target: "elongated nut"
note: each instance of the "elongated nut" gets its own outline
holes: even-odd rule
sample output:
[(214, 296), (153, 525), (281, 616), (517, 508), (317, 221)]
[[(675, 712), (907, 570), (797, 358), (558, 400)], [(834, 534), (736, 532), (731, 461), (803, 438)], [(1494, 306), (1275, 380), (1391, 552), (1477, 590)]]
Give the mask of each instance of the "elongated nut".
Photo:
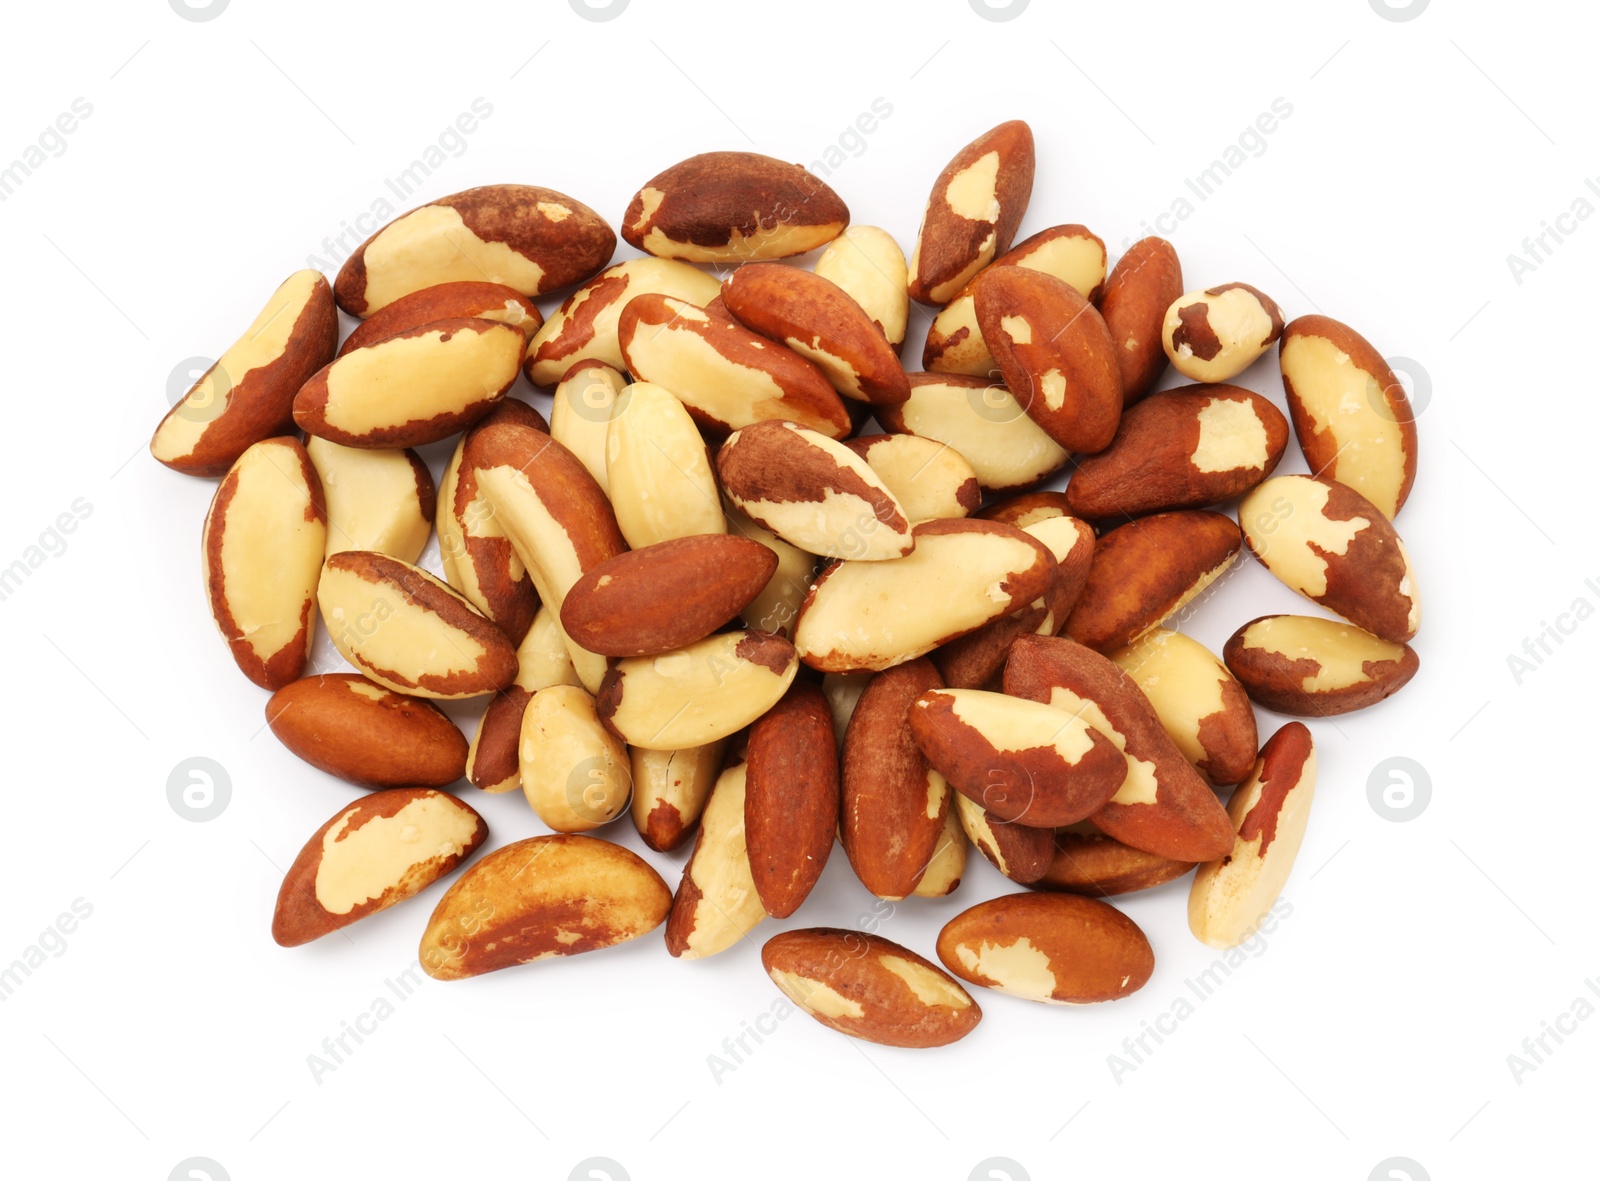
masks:
[(886, 434), (859, 437), (844, 444), (867, 464), (901, 505), (912, 526), (928, 520), (967, 517), (981, 506), (982, 491), (973, 468), (953, 446), (907, 434)]
[(480, 419), (501, 399), (516, 379), (524, 340), (519, 329), (493, 321), (467, 318), (440, 321), (420, 326), (344, 355), (311, 377), (294, 397), (294, 423), (307, 432), (347, 446), (374, 448), (404, 448), (442, 440)]
[(719, 298), (703, 309), (687, 301), (647, 293), (630, 300), (619, 321), (619, 343), (627, 369), (637, 379), (658, 384), (679, 397), (702, 428), (722, 434), (768, 419), (788, 419), (838, 439), (847, 436), (853, 424), (837, 392), (817, 366), (787, 347), (753, 333), (728, 315)]
[(479, 281), (459, 281), (439, 284), (403, 296), (359, 324), (339, 348), (339, 356), (429, 323), (454, 318), (478, 318), (505, 323), (520, 330), (526, 341), (542, 324), (542, 315), (532, 301), (514, 289), (503, 284)]
[(1256, 753), (1257, 735), (1255, 716), (1245, 691), (1221, 659), (1198, 642), (1178, 632), (1156, 627), (1128, 646), (1111, 651), (1107, 656), (1135, 682), (1155, 711), (1163, 727), (1185, 757), (1214, 785), (1235, 784), (1248, 774)]
[(911, 895), (917, 897), (938, 898), (948, 896), (959, 887), (967, 865), (969, 844), (958, 813), (957, 801), (962, 797), (947, 786), (946, 791), (950, 801), (945, 813), (945, 823), (934, 853)]
[(1167, 308), (1183, 294), (1182, 268), (1175, 250), (1169, 242), (1158, 237), (1148, 237), (1135, 242), (1117, 262), (1106, 282), (1097, 305), (1113, 339), (1123, 386), (1125, 407), (1148, 395), (1167, 367), (1162, 328)]
[(733, 433), (717, 453), (717, 471), (728, 497), (750, 518), (801, 549), (818, 555), (874, 561), (901, 557), (912, 550), (911, 524), (895, 496), (859, 455), (834, 439), (789, 422), (758, 423)]
[(695, 262), (728, 263), (788, 257), (815, 249), (836, 237), (850, 220), (847, 208), (830, 187), (799, 166), (752, 152), (719, 151), (696, 155), (678, 163), (648, 181), (632, 199), (622, 218), (622, 236), (632, 245), (652, 255)]
[(439, 900), (420, 943), (419, 959), (424, 971), (437, 980), (461, 979), (533, 961), (588, 952), (636, 938), (661, 925), (672, 903), (671, 891), (653, 868), (634, 853), (608, 841), (579, 835), (558, 834), (525, 839), (496, 849), (469, 868)]
[(1079, 894), (1099, 898), (1152, 888), (1182, 876), (1194, 869), (1194, 863), (1171, 859), (1126, 845), (1086, 823), (1056, 832), (1054, 855), (1046, 872), (1030, 885), (1037, 889)]
[(792, 684), (782, 700), (751, 726), (746, 757), (746, 836), (750, 863), (757, 890), (767, 913), (780, 919), (792, 915), (816, 884), (832, 850), (840, 815), (839, 761), (829, 706), (821, 690), (811, 683)]
[(981, 903), (956, 916), (942, 928), (937, 945), (938, 957), (950, 971), (963, 980), (1025, 999), (1049, 1003), (1089, 1003), (1122, 998), (1143, 987), (1154, 970), (1154, 956), (1146, 936), (1133, 921), (1106, 903), (1070, 894), (1009, 894)]
[(783, 343), (818, 366), (841, 395), (856, 401), (877, 404), (903, 402), (910, 392), (897, 353), (858, 303), (830, 280), (799, 268), (773, 263), (755, 263), (741, 266), (723, 282), (722, 300), (729, 313), (753, 331)]
[(878, 936), (842, 929), (813, 928), (783, 932), (769, 940), (762, 949), (762, 964), (778, 988), (802, 1010), (828, 1028), (871, 1042), (910, 1049), (949, 1045), (970, 1033), (981, 1019), (981, 1011), (965, 990), (945, 973), (915, 953)]
[(1022, 884), (1034, 883), (1049, 870), (1055, 853), (1054, 830), (1003, 821), (964, 794), (958, 794), (953, 802), (964, 833), (986, 858), (1007, 877)]
[(1326, 717), (1362, 709), (1390, 697), (1411, 680), (1420, 666), (1417, 653), (1408, 645), (1388, 641), (1341, 621), (1293, 615), (1259, 617), (1239, 629), (1223, 648), (1227, 666), (1253, 700), (1277, 712), (1299, 716)]
[(520, 788), (520, 744), (522, 724), (527, 704), (536, 692), (552, 685), (580, 685), (579, 681), (553, 613), (546, 609), (539, 612), (517, 650), (518, 671), (514, 683), (490, 697), (469, 745), (466, 758), (466, 777), (479, 789), (496, 794)]
[(630, 765), (626, 749), (599, 721), (593, 698), (581, 686), (555, 685), (536, 691), (523, 714), (520, 745), (520, 778), (527, 800), (541, 820), (557, 832), (584, 832), (611, 822), (626, 808), (631, 788)]
[(414, 564), (426, 546), (435, 513), (435, 485), (426, 466), (414, 450), (386, 451), (349, 448), (312, 436), (305, 443), (307, 453), (318, 474), (328, 515), (327, 554), (359, 549), (377, 552)]
[(272, 436), (287, 434), (292, 426), (292, 408), (296, 393), (309, 378), (332, 359), (338, 331), (338, 317), (327, 280), (316, 270), (301, 270), (282, 283), (246, 331), (165, 415), (151, 438), (150, 451), (155, 459), (176, 471), (197, 476), (222, 476), (249, 447)]
[(1259, 290), (1244, 283), (1231, 283), (1180, 296), (1166, 309), (1162, 329), (1163, 347), (1174, 368), (1191, 380), (1203, 382), (1226, 382), (1243, 372), (1281, 337), (1285, 322), (1279, 305)]
[(636, 747), (630, 749), (633, 785), (632, 816), (635, 826), (646, 845), (660, 852), (671, 852), (692, 834), (721, 769), (728, 740), (720, 739), (708, 744), (676, 751), (657, 751)]
[(1360, 493), (1325, 477), (1277, 476), (1253, 490), (1238, 506), (1246, 544), (1267, 569), (1292, 590), (1392, 644), (1404, 643), (1415, 637), (1421, 617), (1416, 575), (1404, 546), (1387, 517)]
[(399, 216), (368, 238), (342, 265), (334, 287), (340, 307), (355, 316), (369, 316), (410, 293), (446, 282), (485, 281), (507, 285), (525, 296), (536, 296), (585, 279), (603, 267), (615, 250), (616, 234), (592, 209), (557, 191), (537, 186), (501, 184), (478, 187), (444, 197)]
[(740, 763), (722, 772), (702, 813), (700, 830), (672, 905), (665, 932), (668, 952), (676, 958), (697, 959), (723, 952), (752, 930), (766, 915), (752, 875), (746, 847), (746, 766)]
[(875, 415), (888, 431), (919, 436), (951, 446), (972, 466), (981, 488), (1000, 491), (1031, 486), (1061, 470), (1070, 455), (1032, 420), (1003, 384), (989, 379), (930, 373), (909, 373), (910, 398), (900, 406), (876, 408)]
[(817, 564), (817, 557), (792, 545), (751, 520), (730, 504), (724, 503), (729, 533), (758, 542), (774, 554), (778, 564), (766, 585), (740, 613), (742, 620), (751, 628), (793, 638), (801, 605), (811, 585)]
[(488, 826), (471, 807), (444, 792), (420, 788), (400, 788), (373, 793), (344, 808), (314, 833), (291, 865), (280, 888), (272, 924), (273, 940), (285, 947), (302, 945), (404, 901), (452, 871), (488, 838)]
[(705, 744), (728, 736), (760, 717), (782, 697), (799, 668), (793, 645), (778, 636), (747, 630), (716, 635), (669, 653), (620, 660), (606, 673), (598, 695), (600, 716), (609, 730), (631, 745), (654, 749), (676, 750)]
[(430, 702), (394, 692), (356, 674), (328, 674), (302, 678), (275, 692), (266, 706), (266, 717), (275, 736), (294, 754), (319, 769), (360, 786), (372, 788), (411, 787), (445, 787), (460, 779), (466, 767), (467, 742), (453, 722)]
[(1312, 472), (1340, 482), (1365, 496), (1392, 520), (1409, 496), (1416, 473), (1418, 443), (1414, 412), (1405, 389), (1386, 360), (1366, 339), (1340, 322), (1318, 315), (1298, 317), (1285, 328), (1280, 344), (1280, 368), (1295, 432)]
[(351, 551), (331, 556), (324, 565), (316, 595), (328, 634), (341, 655), (370, 679), (398, 692), (439, 699), (456, 699), (492, 692), (511, 684), (517, 672), (516, 652), (504, 634), (457, 592), (423, 570), (376, 553)]
[(1251, 775), (1235, 789), (1227, 809), (1237, 833), (1232, 852), (1221, 860), (1201, 864), (1191, 889), (1188, 909), (1190, 929), (1201, 942), (1218, 949), (1234, 948), (1252, 935), (1282, 892), (1302, 842), (1309, 817), (1316, 778), (1316, 758), (1310, 730), (1296, 721), (1283, 727), (1265, 743)]
[(606, 447), (611, 419), (626, 401), (627, 381), (615, 368), (599, 361), (577, 362), (558, 382), (553, 396), (549, 434), (576, 456), (604, 491), (609, 494)]
[(574, 291), (529, 342), (523, 370), (534, 385), (548, 387), (566, 379), (578, 364), (593, 361), (618, 371), (625, 368), (617, 336), (618, 324), (624, 307), (632, 298), (645, 293), (674, 297), (702, 307), (718, 297), (721, 287), (717, 279), (691, 265), (669, 259), (637, 258), (610, 266)]
[(312, 615), (326, 541), (326, 516), (317, 474), (299, 441), (289, 437), (264, 440), (247, 448), (216, 489), (203, 529), (202, 570), (212, 615), (241, 671), (254, 683), (275, 691), (298, 678), (309, 655), (314, 625)]
[(1035, 163), (1033, 132), (1024, 121), (1010, 121), (996, 126), (960, 150), (938, 176), (929, 197), (910, 263), (909, 295), (914, 301), (937, 306), (948, 302), (980, 270), (1009, 249), (1031, 197)]
[(608, 493), (620, 530), (630, 546), (636, 549), (677, 538), (724, 532), (726, 523), (705, 443), (683, 403), (668, 390), (648, 382), (634, 382), (609, 422), (606, 447)]
[(908, 275), (905, 257), (898, 244), (887, 231), (875, 226), (852, 225), (824, 248), (813, 267), (814, 273), (834, 282), (866, 312), (890, 344), (897, 348), (904, 340), (909, 310), (907, 290)]

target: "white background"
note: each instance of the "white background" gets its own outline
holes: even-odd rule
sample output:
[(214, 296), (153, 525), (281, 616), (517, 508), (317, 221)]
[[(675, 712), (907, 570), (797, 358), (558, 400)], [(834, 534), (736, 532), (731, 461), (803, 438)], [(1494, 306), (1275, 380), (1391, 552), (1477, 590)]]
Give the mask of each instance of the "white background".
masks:
[[(985, 21), (964, 0), (786, 5), (638, 0), (611, 22), (584, 20), (563, 0), (482, 4), (233, 2), (213, 20), (183, 20), (163, 1), (9, 8), (0, 161), (17, 155), (80, 96), (94, 111), (0, 206), (12, 442), (0, 566), (20, 557), (80, 497), (93, 511), (0, 607), (7, 664), (8, 810), (0, 965), (22, 955), (76, 898), (93, 911), (0, 1006), (9, 1175), (166, 1178), (182, 1159), (205, 1156), (212, 1179), (467, 1174), (563, 1179), (587, 1157), (600, 1177), (967, 1177), (989, 1157), (994, 1178), (1185, 1174), (1365, 1178), (1387, 1157), (1409, 1157), (1411, 1178), (1545, 1176), (1590, 1140), (1600, 1021), (1587, 1021), (1518, 1082), (1506, 1061), (1600, 976), (1590, 896), (1577, 886), (1596, 824), (1591, 663), (1600, 625), (1582, 621), (1519, 685), (1506, 658), (1581, 597), (1600, 607), (1592, 502), (1594, 274), (1600, 219), (1585, 222), (1519, 283), (1506, 262), (1600, 174), (1592, 114), (1593, 17), (1573, 7), (1438, 2), (1412, 21), (1382, 20), (1367, 2), (1032, 6), (1011, 21)], [(1107, 1062), (1215, 959), (1185, 928), (1186, 882), (1118, 900), (1156, 947), (1156, 975), (1133, 999), (1078, 1011), (983, 994), (984, 1023), (956, 1048), (914, 1053), (851, 1042), (796, 1014), (717, 1080), (707, 1062), (778, 999), (759, 967), (759, 943), (778, 923), (710, 962), (671, 961), (657, 933), (625, 947), (450, 985), (427, 981), (338, 1068), (315, 1082), (306, 1060), (415, 962), (418, 933), (444, 886), (336, 936), (289, 952), (268, 936), (282, 866), (354, 790), (299, 763), (262, 730), (264, 694), (240, 677), (208, 618), (198, 576), (198, 530), (214, 484), (161, 469), (144, 450), (178, 363), (225, 349), (279, 281), (341, 231), (479, 96), (494, 109), (415, 201), (490, 182), (533, 182), (566, 191), (616, 221), (638, 185), (684, 155), (723, 147), (813, 162), (880, 96), (894, 110), (829, 177), (859, 222), (887, 226), (909, 251), (931, 180), (956, 149), (1003, 118), (1027, 118), (1038, 137), (1039, 173), (1022, 236), (1063, 221), (1088, 224), (1117, 252), (1183, 195), (1196, 210), (1172, 231), (1190, 288), (1241, 279), (1267, 290), (1291, 316), (1318, 310), (1350, 322), (1387, 354), (1414, 358), (1429, 377), (1417, 491), (1397, 522), (1420, 570), (1426, 604), (1417, 680), (1384, 707), (1314, 726), (1322, 767), (1311, 827), (1286, 895), (1294, 911), (1239, 970), (1131, 1072), (1116, 1079)], [(941, 923), (1007, 884), (977, 856), (954, 897), (898, 904), (876, 929), (928, 955)], [(1245, 619), (1301, 604), (1253, 565), (1204, 606), (1189, 630), (1215, 649)], [(233, 784), (225, 812), (196, 824), (168, 805), (167, 776), (191, 755), (219, 760)], [(1397, 824), (1368, 803), (1368, 775), (1391, 755), (1422, 763), (1433, 795), (1420, 817)], [(1184, 187), (1281, 96), (1294, 112), (1208, 201)], [(849, 924), (875, 911), (840, 853), (793, 925)], [(543, 831), (520, 796), (472, 796), (500, 843)], [(1282, 404), (1271, 356), (1242, 379)], [(917, 314), (905, 354), (916, 369), (927, 316)], [(683, 857), (648, 856), (675, 884)], [(605, 834), (639, 849), (625, 821)]]

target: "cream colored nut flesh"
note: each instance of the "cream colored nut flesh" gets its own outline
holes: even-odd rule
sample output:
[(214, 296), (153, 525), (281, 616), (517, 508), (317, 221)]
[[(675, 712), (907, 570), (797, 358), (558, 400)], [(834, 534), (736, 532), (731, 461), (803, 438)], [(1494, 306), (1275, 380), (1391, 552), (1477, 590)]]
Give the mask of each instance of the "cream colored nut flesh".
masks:
[(981, 506), (981, 488), (971, 464), (954, 448), (935, 441), (908, 434), (874, 436), (853, 440), (849, 445), (867, 464), (901, 505), (912, 526), (928, 520), (967, 517)]
[(766, 914), (755, 885), (746, 847), (745, 819), (746, 769), (742, 763), (722, 772), (702, 813), (700, 836), (688, 862), (666, 927), (668, 950), (679, 959), (699, 959), (727, 950), (757, 926)]
[(607, 488), (619, 528), (632, 548), (637, 549), (676, 538), (726, 532), (726, 520), (704, 441), (682, 402), (669, 391), (647, 382), (634, 382), (610, 418), (606, 441)]
[(813, 268), (815, 273), (833, 282), (853, 298), (881, 330), (891, 345), (899, 346), (905, 338), (909, 308), (907, 289), (908, 272), (905, 257), (898, 244), (888, 232), (876, 226), (852, 225), (823, 249)]
[[(1253, 717), (1242, 690), (1222, 660), (1203, 645), (1180, 632), (1156, 627), (1129, 645), (1107, 654), (1129, 676), (1144, 694), (1167, 732), (1187, 761), (1201, 769), (1213, 783), (1226, 783), (1245, 772), (1256, 744)], [(1243, 754), (1230, 739), (1241, 729), (1240, 739), (1252, 754)]]
[(728, 740), (721, 739), (702, 746), (679, 750), (653, 750), (637, 747), (630, 748), (633, 783), (632, 818), (636, 828), (648, 846), (663, 851), (674, 849), (693, 832), (721, 768)]
[(581, 687), (557, 684), (535, 692), (523, 716), (519, 757), (522, 787), (533, 810), (546, 825), (559, 832), (585, 832), (615, 820), (627, 803), (632, 785), (627, 749), (600, 724), (593, 698)]
[(946, 808), (943, 829), (932, 857), (913, 891), (913, 896), (930, 898), (943, 897), (951, 893), (959, 886), (965, 870), (969, 848), (968, 841), (957, 806), (963, 797), (949, 788), (947, 783), (944, 788), (951, 798), (951, 804)]
[(986, 380), (934, 374), (910, 374), (911, 396), (902, 406), (878, 409), (878, 417), (888, 429), (930, 439), (954, 448), (972, 467), (981, 487), (994, 491), (1029, 487), (1063, 468), (1070, 455), (1029, 417), (1004, 385)]
[(774, 552), (778, 558), (778, 565), (767, 585), (740, 613), (741, 620), (751, 628), (785, 636), (792, 639), (802, 603), (813, 579), (817, 558), (784, 540), (754, 522), (730, 504), (724, 504), (728, 532), (757, 541)]
[(428, 542), (434, 506), (434, 490), (431, 477), (415, 452), (350, 448), (313, 436), (306, 441), (306, 450), (320, 478), (328, 515), (327, 554), (351, 550), (375, 551), (414, 565)]
[(557, 384), (553, 397), (550, 419), (550, 435), (575, 455), (609, 496), (606, 456), (606, 446), (610, 423), (625, 398), (624, 392), (628, 387), (623, 375), (611, 366), (597, 362), (571, 371)]
[(1162, 328), (1163, 346), (1174, 369), (1195, 381), (1212, 383), (1229, 381), (1247, 368), (1280, 338), (1285, 323), (1277, 303), (1247, 284), (1233, 283), (1181, 296), (1167, 309)]

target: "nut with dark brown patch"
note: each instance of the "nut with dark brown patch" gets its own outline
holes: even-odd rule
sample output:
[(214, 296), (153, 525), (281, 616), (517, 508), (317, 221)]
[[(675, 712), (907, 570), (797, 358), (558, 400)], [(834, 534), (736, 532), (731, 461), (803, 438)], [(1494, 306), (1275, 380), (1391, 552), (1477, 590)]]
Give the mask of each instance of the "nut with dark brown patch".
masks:
[(1044, 520), (1072, 515), (1070, 504), (1064, 492), (1046, 489), (1019, 494), (996, 501), (977, 514), (982, 519), (996, 521), (1020, 528), (1024, 528)]
[(1249, 284), (1231, 283), (1180, 296), (1167, 308), (1162, 323), (1162, 345), (1175, 370), (1192, 380), (1207, 383), (1229, 381), (1244, 371), (1281, 337), (1285, 324), (1281, 309), (1271, 298)]
[(501, 322), (519, 329), (526, 341), (542, 326), (542, 316), (535, 304), (526, 296), (505, 284), (477, 281), (439, 283), (402, 297), (357, 325), (339, 348), (339, 356), (422, 326), (447, 319), (478, 318)]
[(728, 739), (720, 739), (711, 743), (678, 751), (657, 751), (636, 747), (630, 749), (634, 790), (632, 801), (632, 819), (645, 845), (660, 852), (668, 852), (678, 847), (694, 832), (705, 804), (722, 768)]
[(1158, 237), (1147, 237), (1133, 244), (1113, 268), (1097, 304), (1113, 340), (1122, 380), (1125, 407), (1141, 399), (1153, 388), (1168, 366), (1162, 329), (1166, 311), (1183, 293), (1182, 270), (1175, 250), (1169, 242)]
[(431, 703), (389, 690), (357, 674), (341, 673), (305, 677), (278, 690), (267, 702), (266, 718), (275, 736), (296, 756), (329, 774), (367, 788), (446, 787), (463, 777), (469, 744), (451, 720)]
[(662, 924), (672, 903), (671, 891), (653, 868), (631, 851), (598, 838), (559, 834), (526, 839), (501, 847), (475, 863), (441, 898), (420, 941), (419, 959), (424, 971), (437, 980), (461, 979), (528, 962), (596, 950), (639, 937)]
[(536, 692), (551, 685), (580, 685), (553, 613), (547, 609), (539, 611), (517, 650), (518, 671), (514, 683), (491, 696), (467, 750), (466, 775), (471, 784), (491, 794), (520, 789), (520, 746), (522, 723), (526, 707)]
[(741, 763), (728, 768), (719, 776), (702, 813), (699, 833), (674, 899), (665, 932), (667, 949), (674, 958), (696, 959), (720, 953), (738, 942), (767, 916), (751, 870), (746, 841), (746, 766)]
[(1036, 889), (1103, 897), (1149, 889), (1181, 877), (1194, 869), (1194, 863), (1174, 860), (1129, 846), (1094, 828), (1089, 822), (1056, 832), (1054, 842), (1054, 855), (1046, 872), (1032, 884)]
[(1387, 641), (1340, 621), (1305, 616), (1281, 615), (1260, 617), (1243, 626), (1228, 641), (1223, 651), (1227, 666), (1253, 700), (1280, 713), (1311, 717), (1331, 716), (1364, 708), (1390, 697), (1412, 679), (1419, 667), (1419, 656), (1409, 645)]
[(622, 235), (632, 246), (658, 257), (706, 263), (728, 263), (789, 257), (815, 249), (836, 238), (849, 222), (848, 208), (828, 185), (799, 166), (752, 152), (723, 151), (698, 154), (674, 165), (647, 182), (630, 202), (622, 218)]
[(1022, 884), (1030, 884), (1045, 874), (1052, 863), (1054, 843), (1052, 830), (1002, 821), (966, 795), (958, 792), (954, 804), (965, 834), (987, 859), (1008, 878)]
[(751, 726), (746, 757), (746, 841), (755, 885), (767, 913), (780, 919), (792, 915), (813, 889), (831, 852), (840, 818), (839, 760), (829, 705), (817, 685), (798, 682), (790, 686), (783, 699)]
[(1077, 515), (1096, 520), (1129, 518), (1155, 512), (1220, 504), (1250, 490), (1273, 473), (1288, 442), (1288, 424), (1280, 411), (1267, 400), (1248, 390), (1227, 385), (1190, 386), (1155, 394), (1125, 411), (1110, 447), (1098, 454), (1081, 460), (1067, 487), (1068, 502)]
[(929, 197), (910, 263), (909, 295), (917, 302), (937, 306), (950, 301), (979, 271), (1009, 250), (1031, 196), (1035, 166), (1034, 138), (1027, 123), (1015, 120), (998, 125), (962, 148), (940, 173)]
[(876, 408), (875, 415), (887, 431), (924, 437), (954, 449), (971, 465), (981, 488), (1000, 491), (1032, 486), (1063, 468), (1070, 455), (1031, 420), (1004, 385), (988, 379), (935, 373), (909, 373), (910, 398), (898, 406)]
[(410, 293), (448, 282), (484, 281), (506, 285), (525, 296), (537, 296), (586, 279), (606, 264), (615, 249), (616, 234), (592, 209), (555, 190), (529, 185), (496, 184), (478, 187), (442, 198), (397, 217), (367, 239), (341, 266), (334, 288), (340, 307), (354, 316), (369, 316)]
[(953, 446), (908, 434), (886, 434), (860, 437), (846, 442), (845, 446), (862, 458), (902, 506), (912, 526), (928, 520), (967, 517), (978, 509), (982, 499), (981, 487), (972, 466)]
[(1139, 686), (1168, 734), (1184, 756), (1215, 786), (1238, 783), (1251, 770), (1257, 746), (1257, 726), (1249, 697), (1221, 659), (1198, 642), (1179, 632), (1155, 627), (1131, 644), (1106, 654)]

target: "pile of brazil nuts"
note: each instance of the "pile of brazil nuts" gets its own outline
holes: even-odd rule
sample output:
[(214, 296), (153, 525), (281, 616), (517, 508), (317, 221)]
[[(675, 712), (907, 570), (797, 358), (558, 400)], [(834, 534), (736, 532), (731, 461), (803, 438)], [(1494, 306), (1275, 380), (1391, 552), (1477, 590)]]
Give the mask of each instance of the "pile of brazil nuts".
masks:
[[(837, 840), (863, 887), (883, 899), (945, 896), (960, 884), (969, 842), (1023, 890), (976, 904), (944, 925), (931, 959), (872, 934), (824, 927), (787, 930), (764, 943), (763, 967), (791, 1002), (833, 1030), (893, 1046), (943, 1046), (971, 1032), (981, 1012), (964, 984), (1057, 1004), (1114, 1000), (1140, 989), (1154, 969), (1149, 940), (1107, 897), (1193, 875), (1188, 922), (1201, 942), (1226, 949), (1249, 937), (1277, 899), (1305, 834), (1316, 774), (1311, 730), (1294, 720), (1260, 743), (1253, 707), (1311, 719), (1367, 707), (1400, 689), (1416, 672), (1417, 582), (1393, 524), (1416, 475), (1416, 426), (1402, 385), (1366, 338), (1321, 314), (1289, 321), (1265, 293), (1233, 281), (1187, 292), (1171, 243), (1142, 239), (1109, 270), (1103, 240), (1072, 223), (1012, 243), (1032, 194), (1033, 132), (1013, 120), (962, 147), (934, 182), (909, 264), (886, 230), (852, 224), (840, 196), (800, 167), (746, 151), (705, 153), (672, 166), (642, 186), (622, 216), (622, 236), (646, 256), (610, 265), (617, 235), (596, 212), (555, 190), (511, 184), (478, 187), (402, 214), (356, 250), (335, 278), (300, 270), (155, 430), (151, 453), (175, 472), (221, 479), (203, 529), (203, 571), (211, 611), (242, 673), (271, 694), (265, 713), (283, 746), (319, 769), (371, 790), (314, 832), (283, 880), (271, 931), (280, 945), (300, 945), (409, 898), (469, 860), (489, 836), (479, 812), (447, 789), (463, 777), (483, 792), (521, 791), (550, 833), (502, 844), (468, 866), (442, 896), (420, 938), (421, 966), (442, 981), (607, 947), (662, 927), (671, 957), (703, 958), (802, 908)], [(1186, 614), (1243, 548), (1324, 613), (1262, 616), (1238, 627), (1220, 657), (1163, 623)], [(596, 835), (625, 812), (654, 851), (694, 843), (675, 894), (645, 859)], [(1276, 344), (1288, 409), (1228, 383)], [(917, 373), (900, 363), (911, 299), (936, 309)], [(318, 617), (353, 672), (303, 676)], [(486, 702), (471, 743), (433, 699)], [(438, 487), (414, 447), (460, 437)], [(1273, 476), (1289, 442), (1290, 422), (1313, 475)], [(510, 392), (520, 376), (552, 396), (547, 417)], [(436, 529), (444, 578), (416, 565)], [(1194, 384), (1152, 393), (1169, 365)], [(547, 321), (532, 300), (572, 288)], [(1065, 492), (1038, 490), (1075, 460)], [(341, 346), (338, 310), (361, 320)], [(774, 261), (821, 250), (812, 269)]]

